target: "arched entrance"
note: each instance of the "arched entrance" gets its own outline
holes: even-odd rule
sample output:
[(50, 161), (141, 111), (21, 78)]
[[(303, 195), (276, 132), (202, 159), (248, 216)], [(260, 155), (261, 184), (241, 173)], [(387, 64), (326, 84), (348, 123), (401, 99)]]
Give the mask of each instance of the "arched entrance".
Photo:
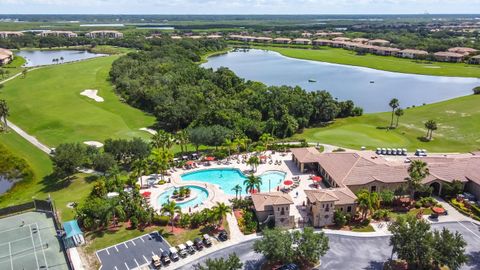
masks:
[(441, 184), (437, 182), (434, 182), (429, 186), (433, 188), (432, 195), (438, 195), (439, 197), (441, 189)]

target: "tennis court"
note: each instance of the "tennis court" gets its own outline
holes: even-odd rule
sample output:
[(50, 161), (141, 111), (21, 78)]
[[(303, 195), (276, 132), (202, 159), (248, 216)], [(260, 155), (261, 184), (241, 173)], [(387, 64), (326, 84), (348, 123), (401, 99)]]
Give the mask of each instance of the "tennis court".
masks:
[(65, 256), (60, 243), (56, 236), (53, 218), (48, 216), (51, 214), (39, 212), (28, 212), (22, 214), (0, 219), (0, 269), (5, 270), (9, 269), (16, 270), (45, 269), (59, 270), (68, 269)]

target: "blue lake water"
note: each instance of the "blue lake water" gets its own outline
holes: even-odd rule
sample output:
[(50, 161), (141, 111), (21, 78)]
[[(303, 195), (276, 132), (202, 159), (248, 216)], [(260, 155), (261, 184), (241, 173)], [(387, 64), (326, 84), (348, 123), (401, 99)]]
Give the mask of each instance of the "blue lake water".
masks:
[[(235, 195), (235, 191), (232, 190), (237, 184), (242, 186), (242, 194), (245, 194), (245, 188), (243, 184), (244, 181), (247, 177), (239, 170), (231, 168), (223, 168), (221, 169), (206, 169), (184, 174), (180, 177), (184, 181), (195, 181), (204, 182), (217, 185), (227, 194), (231, 195)], [(262, 182), (260, 189), (261, 192), (267, 192), (269, 188), (269, 183), (272, 190), (281, 184), (285, 177), (285, 173), (278, 171), (268, 171), (260, 175)]]
[[(202, 64), (203, 67), (216, 69), (220, 67), (228, 67), (239, 76), (246, 79), (263, 82), (267, 85), (278, 85), (300, 86), (308, 91), (327, 90), (335, 97), (341, 100), (351, 99), (366, 112), (389, 111), (388, 103), (393, 98), (398, 98), (402, 107), (417, 106), (426, 103), (432, 103), (457, 97), (472, 94), (472, 89), (480, 84), (479, 78), (466, 78), (431, 76), (397, 73), (377, 70), (366, 68), (289, 58), (275, 52), (251, 49), (253, 50), (237, 50), (222, 55), (210, 57), (206, 63)], [(310, 78), (317, 81), (313, 83), (309, 83)], [(480, 77), (480, 66), (478, 76)], [(433, 63), (432, 68), (436, 68)]]
[(97, 57), (104, 56), (104, 54), (100, 54), (92, 53), (87, 51), (71, 50), (22, 50), (16, 53), (16, 54), (26, 59), (27, 61), (25, 65), (27, 67), (31, 67), (56, 64), (51, 60), (55, 59), (59, 59), (63, 56), (63, 60), (58, 63), (64, 63), (71, 62), (93, 58)]

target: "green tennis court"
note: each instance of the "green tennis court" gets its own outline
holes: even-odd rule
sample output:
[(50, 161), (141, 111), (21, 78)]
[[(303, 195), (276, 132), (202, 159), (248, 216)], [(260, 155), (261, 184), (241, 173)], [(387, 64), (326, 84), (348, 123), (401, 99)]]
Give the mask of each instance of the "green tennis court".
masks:
[(49, 269), (62, 270), (68, 268), (65, 256), (60, 243), (56, 236), (53, 218), (49, 216), (50, 214), (39, 212), (28, 212), (22, 214), (0, 219), (0, 269), (5, 270), (10, 269), (14, 270)]

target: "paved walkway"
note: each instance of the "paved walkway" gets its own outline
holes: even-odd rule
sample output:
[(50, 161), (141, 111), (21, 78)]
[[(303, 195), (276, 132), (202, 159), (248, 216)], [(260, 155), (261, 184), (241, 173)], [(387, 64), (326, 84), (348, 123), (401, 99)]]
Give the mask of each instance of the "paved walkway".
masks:
[(237, 220), (234, 215), (235, 214), (228, 214), (227, 216), (227, 220), (230, 234), (229, 235), (231, 240), (235, 242), (242, 242), (245, 236), (241, 231), (238, 224)]

